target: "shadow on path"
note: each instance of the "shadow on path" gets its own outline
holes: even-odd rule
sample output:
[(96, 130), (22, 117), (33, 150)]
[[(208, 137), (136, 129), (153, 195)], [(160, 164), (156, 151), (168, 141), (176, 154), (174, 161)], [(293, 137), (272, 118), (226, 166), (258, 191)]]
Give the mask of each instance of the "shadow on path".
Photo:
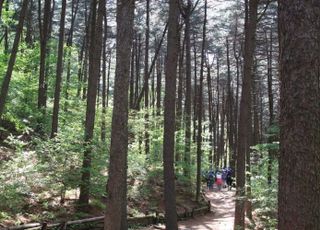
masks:
[[(184, 221), (179, 222), (179, 230), (233, 230), (234, 218), (235, 204), (234, 200), (235, 192), (233, 191), (227, 191), (227, 189), (223, 189), (219, 192), (216, 188), (212, 191), (206, 191), (206, 198), (211, 201), (211, 210), (212, 212), (204, 216), (195, 217), (195, 218)], [(142, 230), (146, 230), (165, 229), (164, 226), (159, 226), (156, 228), (152, 227), (141, 229)]]

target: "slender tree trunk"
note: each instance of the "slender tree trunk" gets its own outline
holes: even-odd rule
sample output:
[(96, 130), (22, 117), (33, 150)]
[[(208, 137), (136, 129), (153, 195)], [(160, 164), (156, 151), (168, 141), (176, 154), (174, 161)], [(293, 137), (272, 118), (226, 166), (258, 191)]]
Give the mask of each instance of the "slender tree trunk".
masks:
[(201, 171), (202, 149), (202, 130), (203, 108), (203, 89), (204, 67), (205, 56), (206, 34), (207, 12), (207, 0), (205, 0), (205, 12), (203, 24), (202, 44), (201, 59), (200, 74), (198, 104), (198, 109), (197, 113), (198, 117), (198, 125), (197, 146), (197, 182), (196, 197), (196, 201), (199, 202), (200, 201), (201, 183)]
[(128, 141), (128, 97), (130, 64), (130, 52), (127, 51), (132, 47), (133, 33), (134, 7), (134, 0), (117, 0), (117, 23), (116, 74), (114, 90), (114, 103), (112, 120), (111, 141), (110, 153), (109, 174), (107, 186), (107, 201), (105, 223), (105, 230), (128, 230), (127, 221), (127, 163)]
[[(235, 123), (234, 121), (235, 131), (235, 135), (234, 154), (235, 158), (234, 161), (234, 165), (229, 165), (232, 167), (233, 171), (233, 176), (235, 176), (236, 163), (238, 152), (238, 144), (237, 146), (238, 140), (238, 131), (239, 115), (238, 117), (239, 111), (239, 98), (240, 80), (240, 65), (239, 61), (240, 57), (237, 54), (236, 48), (236, 44), (234, 44), (234, 54), (236, 61), (236, 96), (234, 113)], [(236, 42), (235, 40), (234, 42)]]
[(236, 156), (234, 152), (234, 131), (235, 133), (234, 126), (234, 107), (233, 109), (234, 100), (233, 93), (231, 85), (232, 80), (231, 78), (230, 57), (229, 40), (230, 39), (226, 38), (226, 42), (227, 48), (226, 46), (227, 52), (227, 74), (228, 78), (227, 85), (227, 110), (228, 130), (229, 150), (229, 166), (233, 169), (235, 169), (235, 166)]
[(10, 82), (14, 66), (18, 49), (20, 38), (23, 29), (23, 25), (26, 14), (28, 7), (28, 0), (23, 0), (19, 18), (19, 20), (18, 24), (16, 28), (16, 33), (10, 57), (8, 64), (7, 70), (2, 83), (0, 97), (1, 98), (0, 103), (0, 120), (4, 111), (5, 104), (8, 93), (9, 87)]
[(225, 111), (225, 86), (223, 86), (222, 89), (221, 107), (220, 116), (220, 132), (219, 139), (220, 137), (219, 144), (219, 154), (221, 162), (221, 167), (224, 167), (226, 162), (226, 158), (225, 145), (225, 114), (226, 116)]
[(135, 66), (135, 72), (136, 70), (135, 79), (135, 83), (136, 81), (135, 88), (135, 103), (137, 106), (138, 102), (140, 84), (140, 68), (141, 50), (141, 34), (139, 33), (140, 34), (136, 34), (136, 49)]
[[(8, 26), (5, 26), (4, 37), (4, 53), (7, 54), (9, 53), (9, 31)], [(5, 4), (5, 9), (7, 13), (9, 10), (9, 0), (7, 0)]]
[[(51, 10), (51, 0), (45, 0), (43, 19), (43, 23), (40, 24), (41, 28), (40, 39), (40, 66), (39, 79), (38, 100), (38, 109), (44, 109), (46, 106), (46, 91), (45, 72), (46, 55), (48, 38)], [(41, 12), (40, 5), (39, 8), (39, 12)], [(41, 19), (41, 15), (40, 13), (40, 17)]]
[[(180, 52), (179, 59), (179, 66), (178, 85), (178, 90), (177, 107), (176, 112), (177, 116), (176, 129), (177, 133), (176, 138), (176, 153), (175, 160), (176, 164), (181, 161), (181, 152), (179, 148), (182, 137), (181, 133), (182, 121), (182, 115), (183, 91), (184, 71), (183, 73), (184, 65), (184, 55), (185, 39), (182, 39), (182, 45), (180, 40), (179, 45), (180, 45), (179, 54)], [(181, 41), (181, 37), (180, 35), (180, 39)]]
[(208, 95), (208, 102), (209, 120), (209, 147), (210, 145), (209, 158), (210, 168), (212, 168), (213, 164), (213, 158), (214, 140), (214, 134), (213, 136), (214, 128), (214, 122), (213, 103), (212, 87), (211, 76), (211, 69), (209, 65), (207, 67), (207, 77)]
[(165, 211), (165, 215), (166, 229), (174, 230), (178, 230), (177, 218), (176, 203), (175, 178), (174, 169), (174, 147), (175, 137), (174, 139), (175, 131), (175, 110), (176, 88), (177, 69), (178, 53), (179, 48), (178, 47), (179, 40), (178, 35), (178, 21), (179, 15), (178, 0), (170, 0), (169, 15), (167, 56), (166, 81), (165, 87), (164, 114), (164, 140), (163, 144), (164, 174), (164, 189)]
[(65, 101), (64, 110), (67, 111), (68, 109), (69, 92), (71, 76), (71, 63), (72, 53), (73, 37), (75, 20), (77, 15), (78, 9), (79, 0), (72, 0), (72, 4), (71, 23), (67, 41), (68, 52), (67, 55), (67, 72), (65, 88), (65, 93), (64, 91), (65, 97)]
[(221, 158), (220, 149), (220, 141), (219, 137), (220, 137), (219, 133), (220, 117), (220, 78), (220, 54), (218, 50), (217, 55), (217, 72), (216, 85), (217, 96), (216, 113), (216, 131), (215, 129), (216, 137), (216, 158), (215, 160), (216, 164), (216, 168), (219, 167), (219, 163)]
[[(86, 28), (86, 35), (85, 52), (84, 63), (83, 70), (84, 68), (83, 75), (83, 80), (82, 85), (83, 83), (82, 92), (82, 99), (85, 100), (86, 100), (87, 96), (87, 89), (88, 79), (89, 59), (90, 39), (91, 34), (90, 33), (91, 29), (92, 13), (94, 13), (90, 9), (88, 15), (86, 12), (85, 17), (85, 20), (87, 25)], [(86, 10), (87, 12), (87, 2), (86, 4)]]
[(84, 70), (84, 62), (85, 64), (84, 56), (87, 39), (85, 35), (82, 42), (78, 63), (79, 61), (78, 76), (78, 83), (77, 94), (77, 98), (79, 98), (81, 93), (81, 88), (83, 80)]
[(190, 19), (191, 9), (192, 5), (191, 0), (188, 0), (187, 6), (186, 6), (184, 10), (185, 12), (183, 16), (184, 16), (185, 28), (185, 34), (186, 56), (186, 85), (185, 108), (185, 121), (186, 125), (185, 130), (185, 151), (184, 162), (185, 160), (184, 169), (184, 175), (188, 178), (190, 178), (191, 155), (190, 150), (191, 152), (191, 46), (190, 41), (191, 37), (190, 32)]
[(257, 14), (258, 0), (250, 0), (246, 0), (246, 9), (245, 32), (244, 74), (243, 78), (241, 99), (240, 104), (240, 113), (238, 143), (237, 168), (237, 176), (236, 180), (237, 186), (237, 195), (235, 212), (235, 216), (234, 229), (244, 229), (245, 227), (245, 190), (245, 165), (247, 153), (250, 151), (250, 142), (251, 120), (251, 95), (252, 71), (253, 59), (255, 43), (255, 37), (257, 18)]
[(130, 83), (129, 92), (130, 90), (129, 99), (129, 103), (130, 109), (134, 109), (134, 97), (135, 91), (134, 93), (135, 85), (135, 68), (134, 70), (135, 64), (135, 59), (136, 47), (137, 47), (135, 43), (137, 42), (134, 39), (133, 45), (131, 49), (131, 57), (130, 68), (131, 66), (130, 75)]
[[(267, 64), (268, 70), (267, 74), (268, 78), (268, 95), (269, 115), (269, 127), (273, 126), (274, 120), (274, 115), (273, 88), (273, 82), (272, 77), (273, 79), (272, 72), (272, 65), (273, 47), (272, 30), (270, 30), (270, 40), (268, 44), (268, 39), (266, 39), (267, 53)], [(268, 180), (268, 184), (271, 185), (272, 179), (272, 165), (274, 152), (270, 148), (268, 151), (268, 177), (267, 175)], [(274, 139), (271, 135), (268, 139), (268, 143), (272, 143)]]
[(47, 93), (48, 87), (48, 82), (50, 70), (50, 59), (49, 61), (50, 55), (50, 40), (52, 33), (53, 21), (55, 6), (55, 0), (52, 0), (52, 5), (50, 13), (50, 16), (51, 20), (49, 20), (48, 30), (47, 39), (46, 53), (45, 70), (45, 93), (46, 91), (44, 101), (48, 102), (47, 101), (48, 95)]
[(105, 0), (99, 0), (98, 15), (96, 20), (96, 9), (97, 1), (93, 0), (91, 9), (92, 13), (91, 22), (90, 47), (89, 54), (89, 77), (88, 81), (87, 102), (86, 114), (84, 139), (85, 143), (84, 149), (84, 154), (81, 179), (80, 190), (79, 204), (81, 209), (88, 211), (90, 192), (91, 163), (92, 157), (92, 143), (94, 127), (95, 120), (97, 91), (99, 75), (100, 75), (100, 69), (102, 45), (103, 29), (103, 19), (105, 11)]
[(85, 2), (85, 21), (86, 25), (84, 33), (85, 33), (84, 41), (83, 42), (84, 50), (84, 54), (82, 66), (83, 69), (82, 72), (81, 82), (79, 88), (80, 86), (80, 94), (82, 90), (82, 100), (85, 100), (86, 98), (86, 86), (87, 82), (88, 64), (88, 55), (90, 35), (90, 26), (91, 20), (90, 22), (91, 14), (91, 10), (88, 10), (87, 2)]
[(320, 164), (320, 151), (319, 88), (319, 19), (320, 8), (319, 1), (305, 1), (293, 0), (289, 1), (279, 0), (279, 9), (280, 63), (280, 93), (281, 97), (280, 104), (280, 157), (279, 164), (278, 229), (282, 230), (319, 229), (320, 223), (320, 176), (319, 172)]
[(63, 70), (63, 48), (64, 42), (65, 24), (66, 4), (66, 0), (63, 0), (62, 3), (61, 13), (60, 24), (59, 38), (58, 53), (57, 63), (56, 72), (56, 81), (54, 98), (54, 102), (52, 120), (51, 138), (52, 138), (57, 134), (58, 130), (59, 109), (60, 107), (60, 99), (61, 85)]
[(108, 63), (108, 69), (107, 80), (106, 99), (106, 107), (110, 106), (109, 105), (110, 88), (110, 82), (111, 66), (112, 51), (110, 48)]
[(102, 75), (102, 109), (101, 128), (101, 138), (102, 142), (106, 143), (106, 106), (107, 108), (106, 100), (107, 94), (106, 96), (107, 86), (107, 15), (105, 10), (104, 15), (104, 30), (103, 43), (102, 62), (102, 66), (103, 70)]
[(146, 35), (145, 42), (145, 53), (144, 74), (144, 87), (145, 85), (144, 95), (145, 117), (145, 128), (144, 132), (145, 146), (145, 152), (147, 159), (149, 159), (150, 149), (149, 139), (150, 137), (148, 130), (149, 128), (149, 114), (148, 110), (149, 106), (149, 78), (151, 74), (148, 73), (149, 69), (149, 42), (150, 24), (149, 20), (150, 10), (150, 0), (146, 0), (146, 32), (145, 37)]
[(157, 60), (157, 82), (156, 86), (157, 96), (156, 104), (157, 110), (157, 116), (160, 116), (161, 110), (161, 87), (162, 83), (161, 85), (162, 78), (161, 63), (161, 55), (159, 55), (159, 58)]
[(193, 142), (196, 142), (197, 120), (197, 101), (198, 95), (197, 70), (197, 64), (198, 66), (197, 59), (197, 51), (196, 42), (196, 38), (195, 34), (193, 34), (193, 38), (194, 42), (193, 46), (194, 58), (194, 87), (193, 104), (193, 133), (192, 138)]
[[(32, 26), (33, 22), (33, 6), (34, 8), (33, 0), (30, 0), (27, 16), (26, 14), (26, 25), (25, 42), (29, 45), (27, 46), (32, 47), (33, 45), (33, 30)], [(0, 0), (0, 19), (1, 17), (2, 6), (3, 4), (3, 0)]]

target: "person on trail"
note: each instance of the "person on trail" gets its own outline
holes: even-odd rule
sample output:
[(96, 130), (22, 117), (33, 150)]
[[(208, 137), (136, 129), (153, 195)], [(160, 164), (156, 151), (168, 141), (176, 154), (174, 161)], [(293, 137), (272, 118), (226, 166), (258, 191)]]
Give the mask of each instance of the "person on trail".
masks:
[(208, 181), (207, 183), (209, 192), (210, 191), (212, 191), (214, 182), (215, 180), (215, 175), (213, 171), (211, 169), (208, 174)]
[(216, 182), (219, 192), (221, 189), (223, 184), (222, 175), (222, 174), (219, 170), (216, 174)]
[(223, 188), (226, 188), (227, 186), (227, 174), (228, 172), (226, 167), (224, 167), (222, 171), (222, 176), (223, 184)]
[(228, 191), (229, 191), (231, 190), (233, 181), (232, 174), (232, 169), (229, 167), (227, 170), (226, 183), (227, 181)]

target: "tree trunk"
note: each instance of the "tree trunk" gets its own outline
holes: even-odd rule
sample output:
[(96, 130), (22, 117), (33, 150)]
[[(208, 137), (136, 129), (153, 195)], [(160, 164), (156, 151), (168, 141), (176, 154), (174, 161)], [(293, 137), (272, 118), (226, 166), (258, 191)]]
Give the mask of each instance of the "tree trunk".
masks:
[(184, 70), (183, 72), (184, 66), (184, 54), (185, 40), (184, 38), (181, 45), (181, 35), (180, 38), (179, 44), (180, 46), (179, 51), (180, 55), (179, 56), (179, 69), (178, 90), (177, 107), (176, 112), (177, 116), (176, 129), (177, 133), (176, 138), (176, 153), (175, 160), (176, 164), (181, 161), (181, 152), (179, 148), (182, 137), (181, 132), (180, 133), (182, 126), (182, 112), (183, 90)]
[(281, 230), (319, 229), (320, 223), (320, 176), (319, 172), (320, 164), (320, 139), (319, 100), (319, 16), (320, 10), (319, 1), (305, 1), (293, 0), (289, 1), (279, 0), (279, 4), (280, 58), (280, 93), (281, 97), (280, 104), (280, 144), (278, 214), (278, 229)]
[[(273, 82), (272, 77), (273, 79), (272, 72), (272, 65), (273, 47), (272, 30), (270, 30), (270, 39), (269, 43), (267, 38), (266, 36), (266, 41), (267, 51), (266, 49), (267, 57), (267, 64), (268, 70), (267, 74), (268, 80), (268, 95), (269, 115), (269, 127), (273, 127), (272, 126), (274, 122), (274, 108), (273, 103), (274, 105), (273, 98), (273, 90), (272, 86)], [(273, 151), (269, 149), (268, 152), (268, 174), (267, 176), (268, 180), (268, 184), (271, 185), (272, 179), (272, 166), (274, 151)], [(271, 135), (268, 139), (268, 143), (272, 143), (274, 139)]]
[(240, 114), (239, 127), (238, 144), (237, 167), (237, 176), (236, 180), (237, 186), (237, 195), (235, 213), (235, 221), (234, 223), (235, 229), (244, 229), (245, 227), (245, 190), (245, 170), (246, 158), (247, 154), (250, 150), (250, 146), (251, 118), (251, 98), (252, 72), (253, 58), (255, 43), (255, 37), (257, 18), (257, 14), (258, 0), (250, 0), (246, 0), (246, 9), (245, 32), (244, 74), (243, 78), (241, 98), (240, 105)]
[(191, 49), (190, 38), (191, 40), (190, 31), (190, 19), (191, 9), (192, 5), (191, 0), (188, 0), (187, 6), (185, 7), (184, 11), (185, 33), (186, 56), (186, 85), (185, 108), (185, 121), (186, 125), (185, 130), (185, 151), (184, 162), (185, 160), (184, 169), (184, 173), (185, 177), (190, 178), (191, 174), (190, 170), (191, 162), (191, 152), (190, 154), (191, 148)]
[(16, 33), (14, 41), (13, 46), (8, 64), (7, 70), (2, 83), (1, 90), (0, 99), (1, 97), (0, 104), (0, 120), (4, 111), (5, 103), (8, 94), (9, 86), (15, 62), (19, 44), (21, 34), (23, 29), (23, 25), (25, 17), (28, 7), (28, 0), (23, 0), (22, 5), (20, 13), (19, 20), (18, 24), (16, 28)]
[(178, 53), (179, 48), (178, 47), (179, 40), (178, 35), (178, 21), (179, 15), (178, 0), (171, 0), (169, 10), (168, 38), (167, 55), (166, 82), (165, 86), (164, 125), (163, 160), (164, 160), (164, 189), (165, 211), (165, 215), (166, 229), (174, 230), (178, 230), (177, 218), (176, 203), (175, 178), (174, 169), (174, 164), (175, 120), (175, 110), (176, 88), (177, 69)]
[(63, 70), (63, 48), (64, 42), (65, 24), (66, 4), (66, 0), (63, 0), (62, 3), (61, 13), (60, 24), (59, 38), (58, 51), (57, 63), (56, 72), (56, 81), (54, 98), (54, 102), (52, 119), (52, 123), (51, 138), (52, 138), (57, 134), (58, 130), (58, 120), (59, 116), (60, 100), (61, 85)]
[[(9, 31), (8, 26), (5, 26), (4, 37), (4, 54), (8, 54), (9, 52)], [(9, 0), (7, 0), (5, 4), (5, 8), (6, 12), (9, 12)]]
[(136, 70), (135, 77), (135, 104), (137, 104), (138, 99), (139, 95), (140, 81), (140, 69), (141, 63), (140, 65), (141, 53), (141, 35), (140, 33), (135, 35), (136, 39), (135, 37), (136, 42), (136, 46), (135, 61), (135, 72)]
[(197, 73), (197, 52), (196, 41), (196, 37), (194, 33), (193, 34), (193, 38), (194, 42), (193, 46), (194, 58), (194, 86), (193, 103), (193, 133), (192, 138), (193, 142), (196, 142), (196, 138), (197, 122), (197, 103), (198, 93)]
[(157, 112), (157, 116), (160, 116), (161, 110), (161, 84), (162, 78), (161, 61), (161, 55), (159, 55), (159, 58), (157, 60), (157, 68), (156, 66), (157, 72), (157, 80), (156, 87), (157, 97), (156, 104)]
[(104, 15), (104, 30), (103, 43), (102, 62), (103, 71), (102, 74), (102, 109), (101, 128), (101, 141), (105, 143), (106, 141), (106, 106), (107, 108), (106, 100), (107, 94), (106, 96), (107, 86), (107, 15), (105, 10)]
[(87, 91), (87, 87), (86, 87), (88, 76), (88, 58), (90, 38), (90, 29), (91, 17), (92, 11), (90, 10), (88, 10), (87, 2), (85, 2), (85, 21), (86, 25), (85, 30), (84, 52), (83, 67), (83, 74), (81, 83), (82, 85), (82, 100), (84, 100), (86, 99)]
[(134, 93), (135, 85), (135, 59), (136, 47), (137, 47), (135, 43), (137, 42), (134, 40), (131, 50), (131, 55), (130, 68), (130, 82), (129, 93), (130, 91), (129, 98), (129, 103), (130, 109), (134, 109), (134, 97), (135, 91)]
[(111, 48), (109, 52), (108, 67), (107, 81), (106, 90), (106, 107), (110, 106), (109, 105), (109, 101), (110, 89), (110, 82), (111, 66), (112, 51)]
[[(33, 4), (33, 0), (30, 0), (28, 12), (26, 16), (26, 26), (25, 41), (28, 46), (31, 47), (33, 46), (33, 30), (32, 26), (33, 22), (33, 9), (34, 5)], [(1, 19), (1, 15), (3, 0), (0, 0), (0, 17)]]
[(116, 74), (114, 90), (114, 103), (112, 121), (110, 157), (108, 181), (107, 186), (107, 201), (105, 223), (104, 230), (128, 230), (127, 221), (127, 163), (128, 141), (128, 94), (129, 84), (130, 62), (130, 52), (127, 51), (132, 47), (133, 33), (134, 7), (134, 0), (117, 0), (117, 23), (116, 70)]
[(78, 63), (79, 61), (78, 74), (78, 83), (77, 94), (77, 98), (79, 98), (81, 93), (81, 87), (83, 80), (84, 64), (85, 63), (84, 56), (86, 44), (86, 39), (87, 41), (86, 34), (83, 39), (79, 56)]
[(214, 128), (213, 130), (214, 125), (213, 100), (212, 90), (211, 75), (211, 69), (209, 65), (207, 67), (207, 77), (208, 95), (208, 102), (209, 120), (209, 147), (210, 145), (209, 158), (210, 168), (212, 168), (213, 164), (213, 158), (214, 140), (214, 134), (213, 136)]
[(91, 27), (90, 41), (89, 60), (89, 77), (88, 81), (87, 102), (86, 112), (85, 129), (84, 139), (85, 143), (84, 149), (84, 154), (81, 179), (80, 192), (79, 202), (80, 208), (86, 211), (88, 210), (90, 191), (90, 186), (92, 150), (92, 143), (95, 119), (96, 107), (96, 102), (98, 81), (100, 73), (100, 62), (102, 48), (103, 22), (103, 18), (105, 11), (105, 0), (99, 0), (98, 16), (96, 20), (96, 9), (97, 1), (93, 0), (92, 4)]
[(227, 104), (226, 102), (227, 108), (228, 132), (229, 148), (229, 165), (234, 171), (235, 167), (235, 164), (236, 156), (234, 152), (234, 131), (235, 133), (234, 126), (234, 102), (233, 91), (231, 85), (232, 80), (231, 78), (230, 53), (229, 44), (229, 40), (230, 39), (226, 38), (227, 60), (227, 74), (228, 78), (227, 85)]
[(216, 137), (216, 152), (215, 156), (216, 168), (219, 167), (220, 157), (221, 159), (220, 148), (220, 141), (219, 137), (220, 137), (219, 133), (220, 117), (220, 86), (219, 88), (220, 82), (220, 53), (218, 50), (217, 55), (217, 69), (216, 88), (217, 94), (216, 113), (216, 131), (215, 129)]
[(74, 26), (76, 17), (78, 10), (78, 8), (79, 0), (72, 0), (72, 4), (71, 23), (70, 28), (67, 40), (68, 53), (67, 54), (67, 72), (65, 90), (65, 102), (64, 109), (66, 112), (68, 108), (69, 92), (70, 83), (71, 73), (71, 66), (72, 50), (73, 40)]
[(146, 35), (145, 42), (145, 53), (144, 74), (144, 89), (145, 87), (144, 93), (145, 118), (145, 128), (144, 132), (145, 144), (145, 153), (148, 160), (149, 158), (150, 151), (149, 140), (149, 130), (148, 132), (149, 126), (149, 114), (148, 110), (149, 106), (149, 78), (151, 74), (148, 73), (149, 69), (149, 42), (150, 24), (149, 20), (150, 10), (150, 0), (146, 0), (146, 32), (145, 37)]
[(220, 132), (219, 139), (220, 137), (219, 144), (219, 154), (221, 162), (220, 166), (223, 167), (225, 166), (226, 160), (225, 144), (225, 137), (224, 139), (225, 133), (225, 86), (223, 86), (222, 89), (221, 107), (220, 116)]
[[(46, 90), (45, 71), (46, 56), (48, 37), (49, 28), (51, 11), (51, 0), (45, 0), (43, 19), (43, 23), (40, 24), (41, 29), (40, 30), (40, 66), (39, 79), (38, 100), (38, 109), (45, 109), (46, 105)], [(39, 12), (41, 12), (41, 8), (40, 7)], [(41, 18), (41, 13), (39, 17)]]
[(206, 34), (207, 12), (207, 0), (205, 0), (205, 4), (204, 8), (205, 12), (204, 15), (202, 41), (201, 61), (200, 70), (199, 92), (198, 93), (198, 109), (197, 113), (198, 117), (198, 125), (197, 146), (197, 180), (196, 197), (196, 201), (199, 202), (200, 201), (201, 183), (201, 171), (202, 149), (202, 129), (203, 107), (203, 89), (204, 67), (205, 56)]

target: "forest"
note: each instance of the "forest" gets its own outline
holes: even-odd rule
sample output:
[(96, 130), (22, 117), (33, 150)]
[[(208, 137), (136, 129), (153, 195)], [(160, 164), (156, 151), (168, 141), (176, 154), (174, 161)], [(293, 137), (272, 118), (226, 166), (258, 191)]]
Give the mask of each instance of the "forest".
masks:
[(28, 229), (153, 230), (157, 229), (238, 230), (320, 230), (320, 0), (0, 0), (0, 230)]

